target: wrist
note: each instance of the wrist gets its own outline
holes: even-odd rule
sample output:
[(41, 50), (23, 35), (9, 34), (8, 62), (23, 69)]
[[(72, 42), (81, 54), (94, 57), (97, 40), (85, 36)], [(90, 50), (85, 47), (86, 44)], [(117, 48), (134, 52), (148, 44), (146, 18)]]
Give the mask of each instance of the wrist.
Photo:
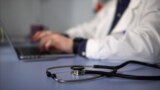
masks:
[[(68, 39), (68, 48), (66, 50), (67, 53), (73, 53), (73, 39)], [(66, 47), (66, 46), (65, 45), (65, 47)]]

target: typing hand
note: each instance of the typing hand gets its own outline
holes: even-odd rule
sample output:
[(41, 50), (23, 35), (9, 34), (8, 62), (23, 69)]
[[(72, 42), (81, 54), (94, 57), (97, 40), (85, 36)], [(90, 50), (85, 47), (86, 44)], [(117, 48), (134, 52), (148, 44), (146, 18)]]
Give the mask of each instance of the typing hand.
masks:
[(55, 49), (59, 51), (69, 53), (73, 53), (73, 48), (72, 50), (73, 44), (73, 40), (69, 38), (67, 38), (60, 34), (49, 31), (44, 31), (42, 32), (38, 32), (32, 37), (32, 41), (35, 42), (40, 42), (40, 49), (42, 50), (51, 51), (51, 53), (53, 49)]

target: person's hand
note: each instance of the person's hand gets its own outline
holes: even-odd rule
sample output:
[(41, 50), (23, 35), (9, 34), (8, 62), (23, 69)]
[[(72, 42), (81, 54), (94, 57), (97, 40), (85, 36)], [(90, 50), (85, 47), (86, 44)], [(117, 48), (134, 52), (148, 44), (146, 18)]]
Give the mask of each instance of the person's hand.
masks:
[(73, 44), (73, 40), (69, 38), (67, 38), (60, 34), (49, 31), (46, 31), (42, 32), (38, 32), (32, 37), (32, 41), (34, 42), (38, 42), (36, 41), (40, 42), (40, 48), (43, 50), (52, 51), (52, 49), (54, 49), (64, 52), (69, 53), (73, 53), (73, 48), (72, 50)]

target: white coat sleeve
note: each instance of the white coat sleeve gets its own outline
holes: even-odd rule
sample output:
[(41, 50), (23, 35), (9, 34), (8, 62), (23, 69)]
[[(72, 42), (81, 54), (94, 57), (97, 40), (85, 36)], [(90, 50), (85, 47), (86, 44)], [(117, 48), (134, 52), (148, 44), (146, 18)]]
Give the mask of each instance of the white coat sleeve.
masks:
[(94, 19), (90, 21), (79, 25), (75, 27), (71, 28), (65, 32), (67, 33), (65, 34), (69, 35), (69, 37), (73, 38), (77, 37), (86, 38), (92, 38), (93, 35), (95, 30), (97, 29), (97, 26), (101, 19), (102, 20), (104, 16), (104, 13), (106, 13), (105, 7), (104, 9), (99, 12), (101, 13), (98, 13)]
[[(129, 30), (123, 35), (117, 36), (111, 35), (101, 39), (89, 39), (87, 43), (86, 53), (86, 57), (94, 59), (107, 60), (118, 61), (135, 60), (147, 62), (154, 62), (159, 58), (160, 52), (160, 18), (159, 20), (160, 15), (160, 11), (159, 2), (158, 5), (155, 1), (155, 3), (149, 4), (146, 7), (144, 11), (144, 13), (140, 23), (137, 28), (132, 28)], [(156, 0), (158, 1), (160, 0)], [(150, 3), (149, 1), (148, 3)]]
[(92, 36), (92, 32), (93, 34), (94, 29), (96, 29), (96, 24), (98, 21), (98, 20), (96, 17), (95, 19), (89, 22), (84, 23), (72, 28), (68, 30), (67, 30), (66, 34), (70, 36), (72, 38), (78, 37), (85, 38), (91, 38)]

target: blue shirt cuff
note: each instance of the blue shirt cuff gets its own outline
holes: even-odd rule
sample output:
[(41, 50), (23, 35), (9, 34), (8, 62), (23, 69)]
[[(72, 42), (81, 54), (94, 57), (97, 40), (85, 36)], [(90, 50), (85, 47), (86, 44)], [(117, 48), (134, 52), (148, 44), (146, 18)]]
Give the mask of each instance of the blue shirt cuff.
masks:
[(86, 49), (87, 39), (80, 38), (76, 38), (74, 39), (73, 50), (74, 54), (78, 54), (78, 55), (86, 57), (85, 56)]

